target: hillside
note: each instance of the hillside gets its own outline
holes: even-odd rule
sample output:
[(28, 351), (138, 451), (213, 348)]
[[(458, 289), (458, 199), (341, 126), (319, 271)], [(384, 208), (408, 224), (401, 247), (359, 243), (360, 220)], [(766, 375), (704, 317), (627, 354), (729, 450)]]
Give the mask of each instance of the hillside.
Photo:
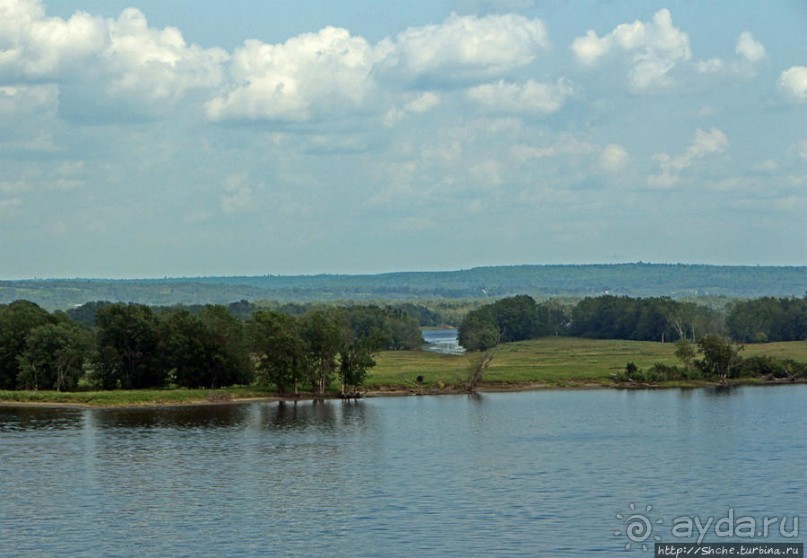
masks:
[(86, 279), (49, 279), (0, 281), (0, 304), (19, 299), (30, 300), (50, 310), (66, 308), (93, 300), (127, 301), (154, 305), (224, 303), (242, 300), (273, 300), (285, 302), (299, 302), (341, 300), (410, 300), (448, 298), (495, 298), (517, 294), (528, 294), (537, 298), (558, 297), (579, 297), (607, 293), (637, 297), (668, 296), (675, 298), (714, 296), (749, 298), (764, 296), (803, 296), (807, 290), (807, 267), (724, 266), (636, 263), (632, 264), (588, 265), (537, 265), (482, 267), (465, 270), (437, 272), (405, 272), (370, 275), (341, 275), (210, 277), (122, 280)]

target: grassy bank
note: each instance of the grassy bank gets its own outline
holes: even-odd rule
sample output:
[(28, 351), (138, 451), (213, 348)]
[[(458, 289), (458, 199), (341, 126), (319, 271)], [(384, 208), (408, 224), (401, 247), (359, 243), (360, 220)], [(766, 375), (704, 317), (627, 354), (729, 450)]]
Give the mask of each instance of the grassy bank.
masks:
[(92, 406), (97, 407), (141, 406), (161, 406), (200, 403), (213, 403), (234, 401), (242, 399), (265, 398), (275, 395), (269, 390), (251, 387), (233, 387), (217, 390), (195, 389), (180, 389), (93, 391), (59, 392), (51, 391), (0, 391), (0, 403), (27, 403)]
[[(552, 387), (567, 387), (585, 385), (613, 385), (611, 375), (624, 369), (627, 362), (633, 362), (640, 368), (647, 368), (658, 362), (673, 365), (679, 363), (674, 355), (675, 347), (673, 343), (664, 343), (555, 337), (501, 345), (495, 350), (495, 357), (485, 377), (485, 383), (489, 385), (546, 385)], [(453, 383), (456, 376), (467, 368), (474, 355), (441, 355), (425, 352), (387, 352), (380, 355), (368, 385), (372, 389), (394, 388), (398, 386), (413, 385), (417, 376), (422, 375), (427, 386)], [(763, 355), (807, 361), (807, 341), (747, 345), (740, 355), (745, 357)]]
[[(550, 337), (498, 346), (482, 387), (495, 388), (613, 386), (612, 374), (623, 370), (627, 362), (633, 362), (640, 368), (647, 368), (657, 362), (677, 364), (672, 343), (664, 343)], [(11, 402), (101, 406), (164, 405), (231, 401), (244, 399), (273, 397), (272, 391), (251, 387), (237, 387), (218, 390), (174, 389), (170, 390), (86, 391), (68, 393), (48, 392), (0, 391), (0, 402)], [(430, 352), (393, 351), (381, 353), (366, 386), (369, 390), (377, 392), (440, 389), (452, 384), (468, 367), (476, 355), (442, 355)], [(747, 345), (741, 355), (745, 357), (765, 355), (807, 362), (807, 341)], [(424, 377), (421, 386), (415, 382), (418, 376)], [(759, 383), (745, 378), (742, 383)]]

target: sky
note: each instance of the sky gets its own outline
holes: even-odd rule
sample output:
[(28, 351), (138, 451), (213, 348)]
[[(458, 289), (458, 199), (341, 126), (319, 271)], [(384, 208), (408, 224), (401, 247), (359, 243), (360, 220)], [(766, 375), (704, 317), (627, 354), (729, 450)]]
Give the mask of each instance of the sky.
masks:
[(807, 265), (807, 9), (802, 1), (672, 0), (419, 0), (384, 3), (367, 0), (227, 0), (0, 0), (0, 279), (64, 277), (133, 277), (346, 273), (461, 269), (485, 265), (649, 262), (760, 265)]

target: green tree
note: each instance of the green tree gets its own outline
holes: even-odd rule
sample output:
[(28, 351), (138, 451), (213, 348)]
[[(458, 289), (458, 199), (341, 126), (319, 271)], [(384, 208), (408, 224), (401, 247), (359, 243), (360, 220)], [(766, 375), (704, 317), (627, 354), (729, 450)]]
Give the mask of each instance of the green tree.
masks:
[(696, 360), (695, 364), (707, 378), (712, 377), (724, 381), (728, 378), (735, 377), (741, 361), (739, 353), (743, 348), (737, 346), (729, 340), (719, 335), (711, 334), (702, 337), (698, 342), (698, 353), (702, 355), (701, 360)]
[(307, 345), (300, 334), (298, 321), (293, 317), (275, 312), (262, 310), (253, 313), (247, 322), (247, 329), (251, 347), (257, 357), (258, 381), (263, 384), (274, 384), (278, 392), (285, 393), (291, 386), (296, 394), (299, 385), (308, 379)]
[(97, 353), (94, 364), (94, 378), (99, 385), (105, 389), (113, 389), (119, 387), (126, 389), (135, 389), (165, 386), (167, 378), (166, 368), (160, 361), (158, 351), (160, 335), (156, 318), (152, 310), (145, 305), (117, 303), (102, 307), (96, 312), (97, 332)]
[[(364, 313), (349, 309), (342, 312), (342, 319), (340, 325), (339, 364), (338, 370), (342, 395), (356, 392), (363, 386), (370, 371), (375, 365), (374, 354), (383, 347), (389, 348), (389, 340), (377, 326), (369, 324)], [(410, 322), (411, 318), (406, 315), (405, 320), (398, 321), (399, 324)], [(419, 327), (417, 328), (416, 338), (421, 338)]]
[(0, 389), (15, 390), (20, 372), (20, 358), (26, 349), (26, 338), (33, 329), (53, 322), (52, 318), (48, 312), (32, 302), (24, 300), (17, 300), (6, 306), (0, 306)]
[(498, 345), (501, 337), (500, 332), (495, 317), (492, 312), (490, 306), (486, 306), (469, 312), (460, 325), (458, 331), (458, 340), (461, 346), (470, 351), (486, 351), (493, 348)]
[(90, 353), (91, 341), (89, 334), (77, 324), (64, 320), (57, 323), (50, 323), (33, 328), (26, 337), (26, 348), (19, 357), (20, 371), (18, 379), (19, 385), (24, 389), (54, 389), (58, 391), (68, 391), (74, 389), (84, 373), (83, 366)]
[(692, 370), (694, 361), (696, 354), (696, 350), (692, 343), (684, 338), (680, 338), (675, 344), (676, 348), (674, 354), (679, 361), (683, 364), (684, 368), (688, 371)]
[(301, 334), (307, 345), (307, 350), (311, 373), (311, 380), (313, 391), (318, 394), (324, 394), (329, 384), (333, 381), (337, 363), (336, 358), (340, 347), (341, 337), (339, 318), (335, 312), (331, 311), (316, 310), (305, 315), (301, 319)]
[(243, 385), (251, 383), (254, 379), (254, 371), (248, 348), (244, 325), (237, 315), (233, 314), (230, 308), (219, 305), (207, 305), (200, 310), (199, 317), (206, 327), (213, 350), (213, 357), (209, 365), (212, 385), (225, 386), (238, 384)]

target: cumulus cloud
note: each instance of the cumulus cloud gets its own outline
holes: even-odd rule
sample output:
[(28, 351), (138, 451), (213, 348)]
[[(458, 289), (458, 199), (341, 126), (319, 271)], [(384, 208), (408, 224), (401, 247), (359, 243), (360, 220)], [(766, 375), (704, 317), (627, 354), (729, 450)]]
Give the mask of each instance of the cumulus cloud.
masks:
[(220, 49), (204, 49), (195, 45), (187, 45), (178, 29), (170, 27), (160, 30), (150, 28), (144, 14), (133, 8), (125, 9), (117, 20), (107, 22), (109, 41), (101, 55), (111, 76), (107, 91), (113, 95), (133, 95), (151, 100), (179, 100), (188, 89), (213, 87), (221, 83), (223, 76), (222, 64), (228, 59), (227, 53)]
[(101, 50), (105, 44), (106, 36), (103, 19), (79, 11), (67, 20), (45, 17), (45, 10), (40, 0), (5, 0), (0, 5), (0, 35), (3, 45), (2, 57), (0, 55), (0, 75), (9, 75), (17, 77), (46, 78), (53, 78), (79, 66), (88, 56)]
[(807, 101), (807, 67), (801, 66), (794, 66), (782, 72), (778, 81), (778, 86), (781, 92), (789, 99), (798, 102), (802, 102)]
[(179, 30), (170, 27), (160, 30), (150, 28), (144, 14), (133, 8), (125, 9), (117, 19), (106, 19), (78, 11), (68, 19), (47, 17), (41, 0), (4, 0), (0, 5), (0, 78), (19, 80), (28, 79), (59, 84), (78, 83), (87, 96), (95, 98), (100, 92), (110, 97), (146, 102), (179, 100), (189, 88), (218, 86), (223, 76), (222, 66), (228, 54), (220, 49), (208, 49), (186, 44)]
[(370, 72), (374, 59), (373, 50), (364, 38), (352, 36), (346, 29), (327, 27), (316, 33), (299, 35), (282, 44), (274, 45), (255, 40), (248, 41), (235, 52), (230, 70), (233, 88), (207, 103), (207, 116), (214, 121), (229, 119), (275, 119), (291, 121), (305, 121), (313, 116), (342, 111), (345, 106), (356, 107), (367, 97), (372, 87)]
[(751, 63), (758, 63), (766, 57), (766, 51), (763, 45), (755, 39), (751, 33), (747, 31), (743, 31), (738, 38), (735, 51), (746, 60)]
[(515, 69), (531, 63), (539, 53), (549, 47), (548, 36), (543, 21), (514, 14), (490, 15), (483, 17), (453, 15), (441, 24), (409, 28), (401, 33), (393, 40), (382, 41), (378, 48), (383, 57), (378, 68), (398, 79), (415, 81), (460, 82), (474, 81), (502, 76)]
[(468, 90), (467, 95), (470, 100), (491, 111), (518, 114), (551, 114), (561, 109), (567, 98), (573, 95), (575, 91), (574, 85), (567, 79), (561, 78), (554, 84), (547, 84), (529, 80), (523, 83), (512, 83), (501, 80), (497, 83), (485, 84), (473, 87)]
[(655, 154), (653, 158), (659, 165), (660, 173), (649, 177), (649, 183), (654, 186), (663, 187), (669, 187), (674, 185), (678, 182), (680, 173), (702, 159), (724, 151), (728, 148), (729, 142), (726, 134), (715, 127), (707, 131), (697, 129), (692, 142), (683, 154), (676, 156), (672, 156), (664, 152)]
[(703, 61), (698, 61), (695, 65), (696, 70), (702, 74), (717, 74), (754, 75), (755, 71), (755, 66), (764, 60), (767, 56), (765, 47), (753, 37), (752, 33), (744, 30), (739, 36), (736, 43), (735, 51), (739, 57), (735, 60), (727, 60), (720, 58), (713, 58)]
[(636, 90), (644, 90), (652, 87), (663, 86), (670, 82), (669, 73), (678, 65), (689, 60), (691, 56), (689, 39), (687, 34), (674, 26), (669, 10), (663, 9), (658, 11), (650, 22), (637, 21), (618, 25), (613, 31), (600, 38), (594, 30), (589, 30), (585, 36), (576, 38), (573, 42), (571, 48), (578, 61), (588, 66), (595, 66), (605, 57), (612, 54), (622, 54), (628, 57), (631, 67), (628, 74), (629, 85)]

